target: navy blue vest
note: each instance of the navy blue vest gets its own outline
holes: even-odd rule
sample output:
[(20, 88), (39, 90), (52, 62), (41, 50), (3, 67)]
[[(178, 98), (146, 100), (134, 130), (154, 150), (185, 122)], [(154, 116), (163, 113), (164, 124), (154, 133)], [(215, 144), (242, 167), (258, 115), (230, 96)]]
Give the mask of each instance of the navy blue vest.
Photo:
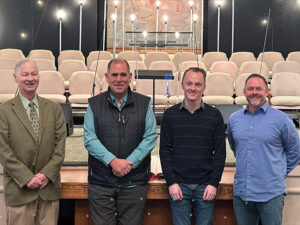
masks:
[[(140, 143), (142, 141), (145, 130), (145, 119), (150, 99), (149, 97), (133, 92), (129, 88), (127, 100), (123, 108), (120, 110), (112, 103), (108, 91), (89, 99), (89, 104), (93, 112), (94, 117), (95, 131), (98, 138), (105, 147), (118, 158), (126, 159)], [(146, 184), (148, 182), (150, 174), (150, 163), (151, 155), (147, 156), (140, 165), (125, 176), (121, 178), (113, 175), (111, 167), (104, 164), (93, 156), (89, 154), (88, 164), (89, 168), (88, 181), (93, 184), (105, 186), (125, 186)]]

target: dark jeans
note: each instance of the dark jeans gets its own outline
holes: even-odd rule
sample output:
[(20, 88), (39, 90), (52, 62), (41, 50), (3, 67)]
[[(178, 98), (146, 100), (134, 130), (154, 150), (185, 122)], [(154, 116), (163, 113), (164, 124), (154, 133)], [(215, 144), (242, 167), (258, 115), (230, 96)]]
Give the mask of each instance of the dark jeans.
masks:
[(262, 225), (282, 225), (282, 212), (284, 204), (284, 194), (282, 194), (266, 202), (261, 202), (243, 201), (240, 197), (234, 196), (233, 201), (235, 216), (238, 225), (257, 225), (260, 219)]
[(194, 212), (196, 220), (196, 225), (213, 225), (213, 218), (214, 204), (215, 200), (209, 201), (203, 201), (203, 195), (204, 191), (207, 185), (197, 185), (179, 184), (183, 195), (183, 200), (176, 200), (170, 199), (170, 203), (172, 214), (173, 225), (191, 225), (192, 208), (194, 208)]
[(141, 225), (143, 221), (146, 199), (147, 185), (137, 186), (130, 188), (124, 188), (103, 187), (103, 186), (88, 184), (88, 194), (89, 204), (91, 215), (92, 220), (95, 225), (116, 225), (114, 224), (123, 225)]

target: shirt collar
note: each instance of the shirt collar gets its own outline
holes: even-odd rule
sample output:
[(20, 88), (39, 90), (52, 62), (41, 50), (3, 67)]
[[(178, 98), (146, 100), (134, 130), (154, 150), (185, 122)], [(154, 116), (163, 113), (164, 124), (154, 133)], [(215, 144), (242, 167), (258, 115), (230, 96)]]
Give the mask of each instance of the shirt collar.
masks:
[(31, 101), (29, 100), (20, 93), (19, 93), (21, 101), (25, 109), (27, 109), (27, 106), (28, 108), (30, 102), (33, 102), (35, 106), (38, 110), (39, 107), (38, 106), (38, 99), (36, 94), (35, 96)]
[[(126, 102), (127, 101), (128, 93), (128, 91), (125, 96), (121, 99), (121, 106), (118, 108), (122, 108)], [(117, 104), (116, 99), (110, 91), (109, 90), (109, 95), (111, 100), (113, 104), (117, 106)]]
[[(269, 104), (266, 100), (265, 102), (260, 108), (255, 111), (256, 112), (260, 110), (263, 110), (261, 111), (266, 112), (269, 106)], [(244, 113), (248, 112), (246, 111), (250, 112), (248, 108), (248, 104), (247, 106), (244, 110)]]
[[(188, 110), (184, 102), (184, 100), (183, 100), (180, 106), (180, 110), (184, 109), (183, 108), (187, 110)], [(203, 100), (201, 100), (200, 107), (195, 110), (196, 112), (199, 108), (200, 109), (204, 110), (204, 106), (205, 108)]]

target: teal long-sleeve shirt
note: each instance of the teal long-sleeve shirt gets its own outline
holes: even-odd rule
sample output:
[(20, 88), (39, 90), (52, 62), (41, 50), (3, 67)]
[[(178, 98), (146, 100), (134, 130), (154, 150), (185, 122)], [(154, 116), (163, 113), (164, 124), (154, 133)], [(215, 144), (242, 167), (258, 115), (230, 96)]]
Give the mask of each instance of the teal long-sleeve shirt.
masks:
[[(87, 111), (84, 118), (84, 144), (88, 152), (93, 156), (102, 162), (103, 162), (107, 167), (110, 163), (116, 156), (106, 149), (106, 148), (100, 141), (97, 137), (95, 132), (94, 119), (93, 113), (89, 105)], [(157, 137), (156, 128), (156, 122), (154, 114), (150, 104), (149, 105), (146, 113), (145, 122), (145, 131), (143, 137), (143, 139), (137, 147), (126, 159), (127, 160), (133, 162), (133, 168), (136, 168), (143, 160), (152, 150), (155, 146)], [(119, 109), (121, 109), (124, 105), (126, 101), (126, 96), (122, 99), (122, 103)], [(114, 104), (116, 105), (114, 99), (113, 100)]]

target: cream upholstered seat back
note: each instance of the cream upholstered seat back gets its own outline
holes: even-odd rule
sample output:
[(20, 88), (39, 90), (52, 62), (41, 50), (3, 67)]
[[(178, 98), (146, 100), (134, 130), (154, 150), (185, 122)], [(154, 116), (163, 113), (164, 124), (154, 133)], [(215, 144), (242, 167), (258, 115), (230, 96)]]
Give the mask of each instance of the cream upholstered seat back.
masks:
[(16, 49), (8, 48), (6, 49), (0, 49), (0, 58), (12, 58), (20, 60), (21, 59), (25, 58), (24, 54), (23, 53), (20, 49)]
[(218, 61), (213, 63), (210, 69), (210, 73), (219, 72), (226, 73), (230, 74), (234, 82), (237, 78), (238, 74), (238, 68), (234, 62), (224, 61)]
[(230, 61), (235, 62), (238, 68), (240, 68), (240, 66), (241, 66), (243, 62), (252, 61), (256, 61), (256, 59), (253, 53), (251, 52), (236, 52), (232, 53), (232, 54), (229, 60)]
[[(105, 73), (107, 73), (107, 67), (110, 60), (100, 60), (97, 62), (98, 61), (94, 61), (91, 65), (89, 69), (89, 71), (94, 72), (96, 71), (98, 75), (100, 80), (105, 76)], [(96, 70), (97, 68), (97, 72)]]
[(88, 103), (88, 99), (92, 96), (93, 85), (94, 79), (95, 81), (94, 95), (96, 95), (100, 93), (100, 80), (98, 76), (93, 72), (87, 71), (79, 71), (73, 73), (69, 81), (69, 89), (70, 95), (69, 99), (70, 103), (74, 104), (86, 104)]
[(171, 61), (170, 57), (169, 57), (168, 53), (164, 52), (149, 52), (145, 57), (144, 62), (147, 67), (148, 68), (149, 68), (152, 62), (157, 61)]
[(283, 73), (278, 73), (274, 75), (271, 81), (271, 101), (272, 105), (279, 106), (296, 106), (300, 107), (300, 75), (295, 73), (281, 72)]
[(13, 98), (15, 95), (17, 91), (17, 84), (14, 80), (13, 75), (14, 71), (12, 70), (0, 70), (0, 103), (2, 103)]
[(44, 97), (52, 100), (58, 103), (65, 103), (66, 101), (66, 97), (64, 96), (65, 88), (64, 83), (64, 79), (60, 72), (56, 71), (42, 71), (38, 74), (40, 74), (39, 83), (39, 85), (37, 89), (37, 93), (42, 97)]
[(61, 72), (61, 73), (66, 81), (69, 80), (73, 72), (80, 71), (86, 71), (87, 69), (86, 65), (80, 60), (64, 60), (58, 68), (58, 71)]
[(197, 55), (193, 52), (178, 52), (180, 53), (176, 53), (172, 59), (172, 61), (178, 70), (179, 67), (179, 64), (186, 61), (197, 61)]
[(134, 51), (122, 51), (124, 52), (120, 52), (117, 57), (117, 58), (121, 58), (126, 60), (129, 61), (143, 61), (143, 59), (138, 52)]
[(240, 74), (235, 82), (235, 92), (236, 96), (235, 99), (235, 103), (238, 104), (246, 105), (248, 103), (244, 95), (245, 82), (249, 75), (250, 77), (251, 73), (243, 73), (245, 74)]
[(0, 58), (0, 70), (14, 70), (15, 66), (19, 61), (21, 59), (13, 58)]
[(89, 70), (91, 65), (94, 61), (101, 60), (111, 60), (113, 58), (111, 53), (107, 51), (94, 51), (90, 52), (87, 58), (87, 67)]
[(42, 49), (33, 49), (35, 50), (31, 50), (28, 56), (29, 58), (34, 59), (45, 59), (53, 61), (54, 64), (55, 62), (55, 58), (52, 52), (53, 51)]
[(61, 51), (59, 56), (58, 57), (58, 66), (60, 66), (63, 61), (66, 60), (79, 60), (83, 62), (85, 65), (85, 58), (82, 52), (78, 50), (63, 50), (65, 51)]
[(206, 52), (203, 57), (202, 60), (204, 63), (208, 71), (209, 69), (210, 71), (210, 68), (213, 62), (222, 61), (228, 61), (228, 59), (225, 53), (223, 52)]
[(265, 77), (267, 81), (268, 81), (270, 77), (269, 74), (269, 69), (266, 64), (267, 63), (261, 62), (249, 61), (251, 62), (244, 62), (241, 66), (239, 70), (239, 74), (248, 73), (254, 73), (259, 74)]
[(273, 67), (272, 72), (273, 75), (282, 72), (289, 72), (296, 73), (300, 74), (300, 63), (299, 63), (295, 61), (278, 61), (280, 62), (276, 62)]
[(37, 65), (40, 72), (41, 71), (55, 71), (57, 70), (55, 65), (54, 62), (54, 61), (47, 59), (33, 59)]
[(214, 105), (221, 104), (233, 104), (234, 102), (233, 96), (234, 92), (234, 82), (230, 75), (227, 73), (223, 73), (217, 72), (215, 73), (211, 73), (207, 75), (206, 80), (206, 88), (204, 92), (204, 94), (203, 101), (208, 104)]

